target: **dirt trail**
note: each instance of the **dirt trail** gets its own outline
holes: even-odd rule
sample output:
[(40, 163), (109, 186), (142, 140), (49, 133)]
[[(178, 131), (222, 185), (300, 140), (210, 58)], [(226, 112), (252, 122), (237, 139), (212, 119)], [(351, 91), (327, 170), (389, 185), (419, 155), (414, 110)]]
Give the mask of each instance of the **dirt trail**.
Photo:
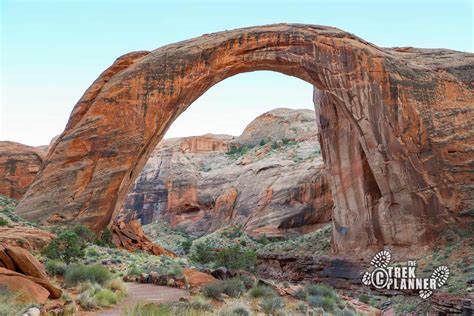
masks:
[(85, 312), (79, 315), (86, 316), (119, 316), (127, 306), (139, 303), (157, 303), (176, 302), (182, 297), (189, 297), (189, 293), (185, 290), (163, 286), (159, 286), (148, 284), (125, 283), (128, 289), (128, 296), (123, 302), (112, 307), (111, 308), (98, 311)]

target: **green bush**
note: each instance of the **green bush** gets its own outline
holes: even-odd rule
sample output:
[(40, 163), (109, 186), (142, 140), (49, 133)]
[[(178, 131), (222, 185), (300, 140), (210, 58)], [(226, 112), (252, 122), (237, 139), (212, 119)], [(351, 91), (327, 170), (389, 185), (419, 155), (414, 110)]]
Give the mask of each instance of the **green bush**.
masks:
[(112, 240), (112, 233), (110, 229), (107, 228), (103, 230), (100, 236), (100, 237), (95, 240), (95, 244), (99, 245), (99, 246), (111, 248), (115, 248), (115, 246)]
[(159, 304), (159, 305), (151, 303), (140, 303), (127, 307), (122, 314), (122, 316), (158, 316), (156, 315), (165, 316), (171, 316), (176, 315), (173, 309), (170, 304)]
[(81, 224), (76, 224), (67, 229), (73, 232), (77, 235), (83, 240), (91, 243), (96, 239), (96, 235), (87, 227)]
[(192, 240), (188, 240), (190, 239), (186, 240), (182, 242), (181, 241), (181, 246), (185, 254), (188, 254), (192, 245)]
[(223, 289), (219, 281), (214, 283), (205, 285), (201, 289), (201, 291), (204, 296), (209, 298), (212, 299), (221, 299), (221, 296), (223, 292)]
[(249, 307), (244, 304), (240, 303), (236, 303), (223, 309), (219, 314), (219, 316), (249, 316), (252, 314), (250, 309), (249, 308)]
[(65, 281), (66, 285), (70, 286), (74, 286), (82, 282), (88, 281), (97, 283), (103, 285), (112, 278), (112, 274), (105, 268), (101, 266), (97, 265), (92, 265), (88, 266), (84, 265), (72, 265), (67, 268), (65, 275)]
[(114, 279), (106, 283), (104, 288), (99, 283), (94, 283), (90, 281), (86, 281), (78, 284), (77, 289), (79, 293), (78, 300), (80, 305), (85, 309), (93, 309), (99, 307), (107, 307), (118, 303), (123, 300), (126, 295), (126, 288), (122, 281), (118, 279)]
[(0, 226), (6, 226), (10, 223), (8, 221), (3, 218), (0, 218)]
[(333, 312), (336, 306), (336, 299), (332, 297), (326, 297), (318, 295), (310, 295), (307, 299), (308, 304), (312, 307), (319, 307), (323, 308), (326, 312)]
[(194, 245), (194, 250), (190, 255), (190, 259), (196, 262), (204, 264), (211, 262), (214, 258), (214, 254), (212, 248), (208, 245), (204, 243), (198, 243)]
[(49, 276), (64, 276), (67, 267), (65, 263), (61, 261), (52, 259), (53, 260), (48, 260), (45, 264), (45, 268)]
[(301, 289), (299, 289), (295, 294), (295, 298), (299, 299), (300, 300), (306, 300), (307, 296), (307, 294), (305, 290)]
[(363, 303), (368, 304), (370, 299), (369, 295), (368, 295), (364, 293), (363, 293), (359, 295), (358, 300)]
[(76, 261), (84, 257), (85, 253), (85, 249), (87, 245), (85, 240), (80, 237), (77, 233), (71, 230), (66, 230), (60, 234), (49, 243), (43, 251), (43, 254), (47, 257), (51, 259), (59, 259), (63, 261), (68, 264), (72, 262)]
[(229, 279), (221, 280), (220, 282), (223, 292), (227, 295), (231, 297), (239, 297), (244, 291), (245, 293), (245, 288), (244, 284), (241, 279), (235, 278), (231, 278), (233, 279)]
[(234, 145), (230, 147), (230, 148), (226, 153), (227, 155), (231, 155), (240, 156), (245, 155), (248, 151), (249, 148), (246, 146), (234, 146)]
[(262, 300), (260, 306), (265, 314), (268, 315), (274, 315), (278, 310), (282, 309), (286, 306), (285, 305), (283, 301), (280, 297), (276, 296), (270, 298)]
[(261, 140), (259, 144), (260, 146), (264, 146), (266, 144), (265, 139), (261, 139)]
[(230, 279), (220, 280), (214, 283), (204, 286), (201, 290), (204, 296), (213, 299), (221, 299), (221, 296), (223, 293), (231, 297), (239, 297), (245, 291), (245, 287), (242, 281), (237, 278)]
[(31, 304), (23, 303), (19, 302), (23, 302), (26, 297), (27, 293), (20, 293), (16, 292), (16, 293), (11, 292), (3, 286), (0, 286), (0, 315), (22, 315), (22, 312), (24, 312), (25, 308)]
[(241, 280), (243, 283), (246, 289), (249, 289), (253, 287), (255, 283), (255, 280), (251, 277), (247, 275), (243, 274), (239, 275), (236, 277)]
[(306, 314), (308, 310), (308, 305), (304, 303), (300, 302), (297, 306), (296, 310), (297, 309), (300, 312), (306, 315)]
[(183, 276), (183, 268), (178, 264), (173, 264), (173, 265), (169, 271), (168, 274), (174, 277), (179, 277)]
[(96, 302), (98, 306), (102, 307), (106, 307), (108, 306), (117, 304), (119, 300), (117, 296), (114, 292), (109, 289), (103, 289), (99, 291), (94, 295), (95, 302)]
[(139, 275), (144, 272), (136, 266), (135, 265), (131, 265), (127, 270), (126, 275), (129, 276), (139, 276)]
[(266, 286), (262, 286), (258, 285), (256, 286), (255, 286), (248, 292), (250, 297), (254, 298), (267, 297), (276, 296), (276, 292), (272, 289)]
[(251, 250), (247, 251), (242, 250), (239, 245), (235, 245), (222, 249), (218, 254), (216, 261), (216, 265), (223, 266), (229, 269), (242, 269), (254, 272), (257, 260), (257, 256), (256, 252)]
[(337, 294), (335, 290), (331, 287), (325, 284), (310, 284), (305, 287), (306, 291), (309, 296), (321, 296), (335, 298), (337, 297)]

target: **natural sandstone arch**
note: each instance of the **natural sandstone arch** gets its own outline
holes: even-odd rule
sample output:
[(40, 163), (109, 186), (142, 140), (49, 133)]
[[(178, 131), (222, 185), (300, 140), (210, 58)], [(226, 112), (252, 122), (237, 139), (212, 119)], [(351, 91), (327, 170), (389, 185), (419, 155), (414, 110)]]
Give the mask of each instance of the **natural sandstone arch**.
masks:
[(206, 35), (160, 48), (150, 52), (134, 52), (121, 57), (98, 78), (75, 106), (65, 130), (50, 149), (38, 177), (18, 206), (17, 212), (27, 218), (44, 221), (85, 222), (97, 231), (109, 224), (119, 209), (125, 195), (152, 151), (175, 118), (208, 89), (223, 79), (239, 73), (260, 70), (270, 70), (297, 77), (314, 85), (323, 152), (329, 173), (334, 200), (334, 251), (345, 253), (380, 247), (384, 245), (412, 250), (426, 246), (441, 229), (458, 220), (458, 212), (472, 206), (468, 179), (473, 140), (472, 118), (473, 90), (473, 55), (443, 50), (381, 49), (353, 35), (331, 27), (280, 24), (240, 29)]

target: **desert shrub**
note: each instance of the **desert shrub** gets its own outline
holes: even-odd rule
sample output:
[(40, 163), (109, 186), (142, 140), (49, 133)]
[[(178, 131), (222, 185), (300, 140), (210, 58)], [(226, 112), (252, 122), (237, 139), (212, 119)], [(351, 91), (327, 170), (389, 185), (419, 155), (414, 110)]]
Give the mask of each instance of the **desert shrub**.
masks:
[(109, 289), (103, 289), (94, 294), (94, 299), (97, 305), (101, 307), (106, 307), (112, 305), (117, 304), (119, 300), (116, 293), (115, 293)]
[(99, 254), (95, 248), (88, 248), (86, 252), (86, 255), (89, 257), (95, 257), (99, 256)]
[(65, 274), (66, 270), (67, 267), (65, 263), (59, 260), (56, 260), (53, 259), (46, 261), (45, 266), (46, 272), (47, 270), (48, 275), (53, 276), (62, 276)]
[(213, 309), (213, 305), (207, 300), (206, 300), (199, 296), (195, 297), (187, 304), (187, 305), (193, 309), (205, 311), (210, 311)]
[(298, 311), (306, 315), (306, 314), (308, 310), (308, 305), (302, 302), (300, 302), (297, 306), (296, 308), (297, 310)]
[(281, 298), (277, 296), (273, 296), (273, 297), (266, 299), (262, 300), (260, 306), (265, 314), (268, 315), (272, 315), (279, 310), (284, 308), (286, 306)]
[(97, 308), (97, 303), (96, 305), (95, 301), (90, 292), (87, 291), (82, 293), (78, 296), (78, 301), (82, 308), (88, 310), (92, 309)]
[(264, 146), (266, 143), (265, 139), (261, 139), (259, 144), (260, 146)]
[(339, 311), (341, 312), (337, 313), (340, 314), (342, 316), (353, 316), (357, 315), (355, 311), (349, 308), (346, 307)]
[(24, 301), (25, 297), (29, 294), (23, 293), (14, 293), (9, 291), (6, 287), (0, 286), (0, 315), (21, 315), (24, 310), (30, 305), (25, 303), (19, 303)]
[(255, 283), (255, 280), (251, 277), (247, 275), (243, 274), (240, 275), (236, 277), (241, 280), (243, 283), (246, 289), (249, 289), (253, 287)]
[(369, 295), (368, 295), (364, 293), (363, 293), (359, 295), (358, 300), (363, 303), (368, 304), (370, 299)]
[(0, 226), (6, 226), (10, 223), (5, 219), (3, 218), (0, 218)]
[(259, 236), (259, 237), (255, 239), (255, 241), (263, 245), (266, 245), (270, 243), (271, 242), (269, 238), (265, 235), (263, 235)]
[(319, 307), (323, 308), (326, 312), (333, 312), (336, 306), (336, 299), (328, 296), (326, 297), (318, 295), (309, 295), (307, 299), (308, 304), (312, 307)]
[(223, 266), (229, 269), (242, 269), (250, 271), (254, 271), (255, 269), (257, 258), (256, 252), (251, 250), (247, 251), (242, 250), (239, 245), (235, 245), (222, 249), (218, 254), (216, 261), (216, 265)]
[(304, 289), (300, 289), (295, 293), (294, 297), (300, 300), (306, 300), (307, 296), (307, 294), (305, 290)]
[(95, 243), (96, 244), (103, 247), (114, 248), (116, 247), (112, 241), (112, 233), (110, 229), (106, 228), (101, 232), (100, 237), (99, 237), (94, 241)]
[(337, 294), (335, 290), (331, 287), (325, 284), (310, 284), (305, 287), (306, 293), (310, 296), (319, 296), (335, 298), (337, 297)]
[(43, 254), (47, 257), (51, 259), (60, 259), (68, 264), (84, 257), (85, 253), (86, 244), (85, 240), (81, 238), (78, 234), (71, 230), (66, 230), (53, 239), (43, 251)]
[(126, 307), (121, 316), (154, 316), (158, 315), (163, 316), (170, 316), (175, 315), (174, 311), (170, 304), (163, 304), (143, 303), (139, 303), (134, 305)]
[(192, 240), (186, 239), (188, 240), (186, 240), (182, 242), (181, 241), (181, 246), (185, 254), (188, 254), (192, 245)]
[(88, 266), (84, 265), (72, 265), (67, 268), (65, 275), (65, 281), (66, 285), (71, 286), (77, 285), (78, 283), (88, 281), (97, 283), (103, 285), (112, 278), (112, 274), (105, 268), (101, 266), (97, 265), (92, 265)]
[(125, 285), (122, 280), (121, 280), (117, 278), (111, 280), (106, 283), (106, 288), (116, 293), (118, 299), (121, 300), (127, 295), (127, 289)]
[(249, 316), (251, 315), (251, 311), (247, 305), (240, 303), (236, 303), (234, 304), (226, 307), (222, 310), (220, 311), (219, 315), (222, 316)]
[(211, 262), (214, 258), (214, 254), (211, 247), (208, 245), (204, 243), (198, 243), (192, 246), (195, 246), (192, 248), (194, 248), (190, 255), (190, 259), (196, 262), (204, 264)]
[(126, 275), (129, 276), (138, 276), (144, 271), (135, 266), (136, 265), (131, 265), (127, 270)]
[(183, 268), (178, 264), (173, 264), (173, 265), (169, 271), (168, 274), (175, 277), (179, 277), (183, 276)]
[(238, 156), (245, 155), (248, 151), (249, 148), (246, 146), (231, 146), (229, 150), (225, 153), (228, 155), (233, 155)]
[(92, 309), (98, 307), (107, 307), (119, 303), (126, 295), (126, 289), (124, 284), (119, 279), (115, 279), (106, 283), (105, 287), (103, 287), (99, 284), (88, 281), (84, 282), (78, 284), (77, 289), (80, 294), (78, 298), (80, 305), (85, 309)]
[(257, 286), (252, 287), (252, 288), (249, 292), (249, 296), (253, 298), (266, 297), (276, 296), (276, 292), (272, 289), (270, 287), (257, 285)]
[(221, 299), (221, 294), (223, 293), (223, 289), (220, 283), (221, 282), (214, 282), (216, 283), (209, 284), (202, 287), (201, 290), (202, 293), (205, 297), (213, 299)]
[(213, 299), (220, 299), (222, 293), (223, 293), (231, 297), (238, 297), (245, 291), (245, 287), (242, 281), (236, 277), (232, 279), (220, 280), (214, 283), (202, 287), (202, 292), (204, 296)]
[(239, 297), (244, 291), (245, 293), (245, 288), (244, 284), (240, 279), (236, 278), (231, 278), (233, 279), (229, 279), (221, 280), (220, 282), (221, 288), (222, 286), (223, 293), (231, 297)]

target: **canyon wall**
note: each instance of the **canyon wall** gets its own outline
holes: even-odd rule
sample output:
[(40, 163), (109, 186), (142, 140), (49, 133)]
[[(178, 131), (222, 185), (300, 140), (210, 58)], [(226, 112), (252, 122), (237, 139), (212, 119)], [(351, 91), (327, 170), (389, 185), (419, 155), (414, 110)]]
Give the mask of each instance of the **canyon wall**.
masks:
[(304, 233), (315, 229), (330, 220), (332, 209), (332, 197), (326, 177), (317, 136), (317, 125), (314, 111), (305, 110), (276, 109), (259, 116), (248, 125), (239, 137), (224, 135), (208, 135), (164, 140), (156, 148), (128, 194), (120, 214), (125, 220), (140, 219), (143, 225), (158, 220), (165, 220), (174, 227), (178, 226), (195, 235), (201, 235), (230, 224), (241, 225), (249, 234), (277, 236), (290, 233)]

